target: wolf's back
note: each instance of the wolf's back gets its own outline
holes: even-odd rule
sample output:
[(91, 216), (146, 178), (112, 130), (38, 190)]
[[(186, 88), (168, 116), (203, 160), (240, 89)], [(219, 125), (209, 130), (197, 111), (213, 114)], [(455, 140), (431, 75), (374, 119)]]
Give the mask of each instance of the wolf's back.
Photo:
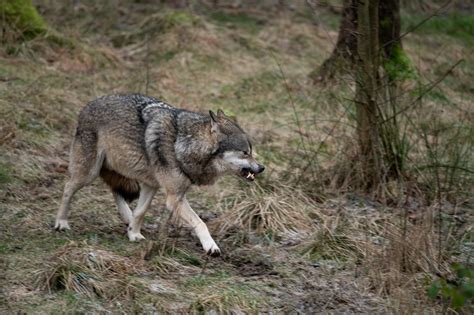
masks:
[(144, 110), (152, 107), (171, 108), (171, 106), (155, 98), (138, 94), (127, 94), (125, 95), (117, 94), (115, 95), (109, 95), (101, 97), (87, 104), (82, 110), (79, 115), (79, 124), (84, 126), (97, 124), (100, 126), (112, 121), (116, 121), (120, 122), (124, 119), (138, 118), (142, 121), (142, 114)]
[(137, 181), (126, 177), (119, 169), (113, 169), (108, 166), (107, 159), (107, 155), (112, 148), (117, 147), (127, 148), (119, 154), (127, 155), (132, 153), (136, 154), (140, 152), (145, 156), (144, 140), (144, 136), (146, 125), (145, 118), (148, 111), (155, 107), (166, 108), (172, 109), (173, 107), (155, 98), (146, 96), (139, 94), (129, 94), (125, 95), (109, 95), (101, 97), (87, 104), (80, 113), (74, 142), (81, 147), (81, 151), (86, 156), (96, 155), (104, 152), (104, 163), (101, 169), (100, 174), (103, 179), (110, 187), (113, 191), (129, 201), (137, 198), (140, 189)]

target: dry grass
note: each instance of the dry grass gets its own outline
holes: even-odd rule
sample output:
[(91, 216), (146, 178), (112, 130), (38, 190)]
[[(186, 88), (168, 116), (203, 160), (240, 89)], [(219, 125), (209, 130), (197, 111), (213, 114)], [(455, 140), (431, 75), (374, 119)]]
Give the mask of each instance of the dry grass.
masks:
[[(258, 304), (259, 302), (251, 297), (249, 293), (245, 294), (234, 289), (228, 289), (225, 291), (200, 297), (190, 305), (189, 311), (193, 314), (197, 314), (211, 310), (212, 310), (221, 314), (228, 314), (237, 313), (241, 314), (258, 312), (258, 307), (264, 308), (264, 304)], [(218, 288), (216, 290), (220, 291)]]
[(225, 234), (231, 229), (235, 229), (262, 234), (269, 233), (281, 233), (297, 231), (301, 233), (307, 232), (314, 229), (318, 215), (317, 207), (314, 201), (307, 197), (300, 190), (278, 183), (278, 185), (264, 186), (257, 182), (247, 189), (233, 194), (230, 198), (225, 198), (225, 203), (221, 206), (224, 213), (216, 222), (217, 228), (219, 234)]
[(176, 241), (166, 237), (165, 235), (161, 235), (159, 242), (153, 241), (147, 242), (145, 249), (142, 251), (141, 256), (144, 260), (149, 261), (148, 265), (152, 270), (156, 271), (165, 277), (171, 272), (185, 274), (195, 274), (201, 271), (203, 266), (205, 263), (203, 260), (187, 250), (176, 246)]
[(37, 271), (37, 286), (50, 292), (61, 290), (83, 294), (89, 297), (99, 297), (113, 300), (125, 297), (132, 298), (137, 289), (127, 277), (138, 273), (142, 267), (140, 262), (127, 257), (123, 257), (109, 251), (99, 249), (95, 246), (71, 242), (58, 250), (41, 269)]

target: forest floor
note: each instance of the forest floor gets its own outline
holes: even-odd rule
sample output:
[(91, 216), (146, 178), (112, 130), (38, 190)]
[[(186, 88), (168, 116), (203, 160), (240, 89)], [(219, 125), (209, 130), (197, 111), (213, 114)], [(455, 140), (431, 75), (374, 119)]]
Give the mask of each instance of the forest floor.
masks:
[[(345, 154), (355, 148), (353, 112), (353, 84), (331, 82), (330, 86), (315, 86), (307, 76), (329, 56), (337, 37), (338, 15), (324, 7), (316, 14), (303, 5), (281, 12), (227, 8), (213, 11), (202, 7), (175, 11), (144, 1), (79, 1), (67, 6), (60, 1), (33, 0), (55, 35), (1, 48), (0, 62), (0, 313), (232, 313), (431, 313), (443, 310), (440, 300), (430, 300), (424, 293), (442, 267), (436, 266), (437, 253), (431, 224), (416, 224), (440, 209), (414, 197), (389, 206), (335, 184), (338, 174), (330, 175)], [(144, 234), (147, 240), (139, 243), (129, 243), (109, 189), (99, 180), (77, 193), (70, 216), (71, 232), (54, 232), (52, 226), (67, 175), (68, 153), (78, 113), (87, 102), (105, 94), (139, 92), (155, 96), (175, 106), (198, 111), (221, 108), (235, 117), (252, 138), (259, 159), (268, 169), (252, 185), (227, 177), (211, 187), (195, 188), (189, 197), (190, 204), (206, 222), (224, 254), (218, 258), (207, 257), (190, 231), (170, 223), (162, 194), (157, 195), (145, 220)], [(433, 82), (460, 59), (466, 60), (428, 94), (424, 105), (433, 115), (448, 122), (472, 119), (474, 60), (472, 35), (474, 18), (464, 15), (465, 28), (455, 25), (461, 18), (449, 15), (441, 22), (432, 22), (404, 38), (404, 47), (418, 71), (420, 81)], [(463, 233), (451, 236), (459, 241), (447, 261), (465, 261), (473, 252), (472, 213), (466, 204), (443, 204), (443, 217)], [(319, 153), (318, 165), (307, 168), (307, 173), (320, 180), (322, 186), (309, 190), (306, 183), (290, 176), (296, 166), (306, 165), (308, 149)], [(409, 13), (404, 29), (428, 15)], [(410, 261), (408, 270), (397, 265), (406, 255)], [(400, 231), (408, 218), (408, 230)], [(398, 247), (392, 245), (403, 235)]]

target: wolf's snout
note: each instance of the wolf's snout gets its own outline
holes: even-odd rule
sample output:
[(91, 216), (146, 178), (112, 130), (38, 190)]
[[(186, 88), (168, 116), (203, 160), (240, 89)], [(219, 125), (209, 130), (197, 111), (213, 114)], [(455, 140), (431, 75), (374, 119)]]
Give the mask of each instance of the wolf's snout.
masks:
[(240, 176), (247, 180), (248, 181), (254, 181), (256, 175), (263, 172), (265, 168), (264, 166), (260, 164), (256, 164), (256, 166), (253, 166), (249, 168), (247, 167), (241, 169), (240, 172)]

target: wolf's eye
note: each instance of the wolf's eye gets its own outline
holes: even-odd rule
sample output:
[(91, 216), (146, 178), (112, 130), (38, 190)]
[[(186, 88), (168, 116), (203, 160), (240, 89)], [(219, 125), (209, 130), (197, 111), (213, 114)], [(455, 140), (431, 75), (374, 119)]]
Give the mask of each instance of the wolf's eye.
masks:
[(249, 152), (247, 151), (243, 151), (243, 155), (248, 156), (249, 154)]

